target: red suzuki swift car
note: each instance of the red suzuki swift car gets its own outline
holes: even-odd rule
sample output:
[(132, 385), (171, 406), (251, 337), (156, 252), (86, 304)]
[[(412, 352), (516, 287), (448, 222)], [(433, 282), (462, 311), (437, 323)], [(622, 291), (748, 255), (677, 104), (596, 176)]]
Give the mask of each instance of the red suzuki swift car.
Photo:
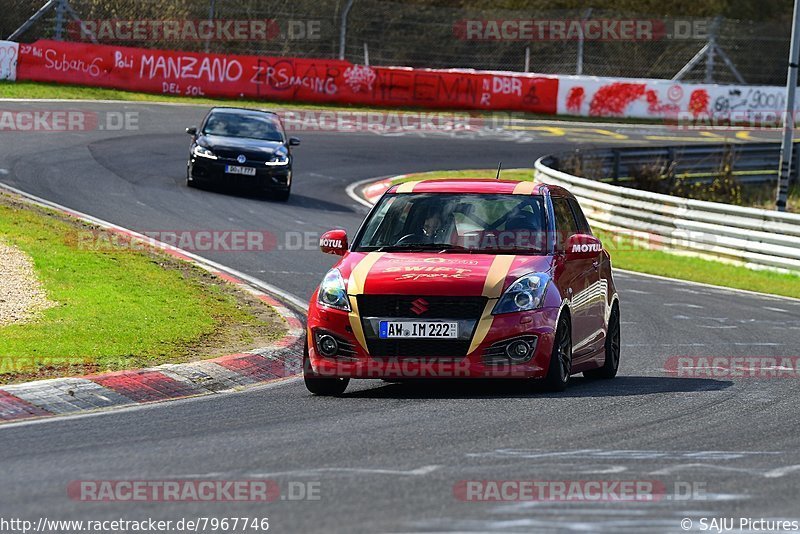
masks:
[(581, 373), (590, 378), (612, 378), (617, 374), (620, 352), (620, 315), (609, 255), (591, 231), (577, 200), (561, 187), (537, 183), (494, 180), (413, 181), (391, 187), (375, 205), (350, 244), (344, 230), (330, 230), (320, 238), (321, 251), (343, 257), (326, 275), (310, 300), (304, 364), (305, 385), (314, 394), (333, 395), (344, 393), (350, 378), (379, 378), (384, 379), (489, 377), (538, 379), (548, 390), (564, 390), (572, 374)]

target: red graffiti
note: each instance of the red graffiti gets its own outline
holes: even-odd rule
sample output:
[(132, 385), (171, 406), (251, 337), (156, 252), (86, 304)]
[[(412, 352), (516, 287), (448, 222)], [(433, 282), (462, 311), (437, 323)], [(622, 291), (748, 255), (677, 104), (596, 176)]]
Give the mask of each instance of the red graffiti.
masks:
[(648, 105), (648, 113), (651, 115), (677, 115), (679, 110), (679, 106), (675, 104), (662, 104), (655, 90), (647, 90), (645, 94)]
[(710, 100), (708, 93), (705, 89), (696, 89), (691, 93), (688, 108), (695, 118), (702, 113), (709, 113), (707, 111)]
[(580, 112), (584, 99), (585, 95), (585, 91), (583, 87), (574, 87), (570, 89), (568, 95), (566, 105), (568, 112), (578, 115)]
[(641, 97), (645, 92), (646, 88), (645, 84), (635, 84), (629, 83), (617, 82), (602, 87), (596, 92), (591, 102), (589, 112), (589, 116), (619, 116), (623, 115), (628, 105)]

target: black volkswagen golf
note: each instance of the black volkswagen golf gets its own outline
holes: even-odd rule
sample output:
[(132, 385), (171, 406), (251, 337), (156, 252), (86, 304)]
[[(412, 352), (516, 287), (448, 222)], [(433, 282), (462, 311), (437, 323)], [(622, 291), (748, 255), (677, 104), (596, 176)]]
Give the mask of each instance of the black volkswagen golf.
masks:
[(204, 184), (214, 184), (243, 187), (272, 193), (279, 200), (289, 199), (292, 182), (292, 168), (293, 158), (290, 147), (299, 145), (300, 139), (293, 137), (287, 137), (280, 119), (276, 113), (266, 111), (227, 107), (214, 107), (207, 114), (199, 127), (190, 127), (185, 130), (192, 138), (187, 168), (187, 185), (191, 187)]

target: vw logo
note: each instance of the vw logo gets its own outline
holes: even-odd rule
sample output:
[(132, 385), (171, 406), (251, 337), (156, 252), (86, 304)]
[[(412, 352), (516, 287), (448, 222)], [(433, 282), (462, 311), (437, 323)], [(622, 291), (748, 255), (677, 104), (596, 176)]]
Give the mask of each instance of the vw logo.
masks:
[(244, 164), (246, 161), (246, 157), (243, 155), (241, 154), (237, 156), (237, 162), (241, 164)]

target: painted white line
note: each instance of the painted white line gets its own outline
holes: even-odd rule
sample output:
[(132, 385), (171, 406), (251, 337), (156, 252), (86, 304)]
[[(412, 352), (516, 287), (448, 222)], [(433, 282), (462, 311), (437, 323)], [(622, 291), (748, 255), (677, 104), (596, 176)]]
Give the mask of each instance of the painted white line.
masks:
[(800, 470), (800, 465), (793, 465), (774, 469), (763, 474), (765, 478), (779, 478), (789, 473)]
[(686, 307), (696, 309), (703, 309), (704, 307), (699, 305), (688, 303), (665, 303), (662, 305), (669, 307)]
[(790, 311), (780, 308), (774, 307), (770, 307), (764, 306), (763, 309), (771, 311), (779, 312), (783, 313), (787, 313)]
[(327, 467), (267, 473), (252, 473), (247, 476), (254, 477), (273, 477), (290, 475), (293, 476), (313, 475), (321, 473), (339, 472), (343, 473), (370, 474), (401, 476), (423, 476), (431, 473), (441, 468), (441, 465), (428, 465), (410, 470), (397, 470), (374, 468)]
[(387, 176), (383, 177), (371, 178), (354, 182), (348, 185), (345, 190), (346, 194), (353, 200), (362, 205), (371, 209), (374, 205), (356, 193), (356, 190), (369, 183), (375, 182), (392, 177), (393, 176)]
[(8, 175), (9, 173), (9, 171), (8, 170), (4, 168), (0, 168), (0, 175)]

